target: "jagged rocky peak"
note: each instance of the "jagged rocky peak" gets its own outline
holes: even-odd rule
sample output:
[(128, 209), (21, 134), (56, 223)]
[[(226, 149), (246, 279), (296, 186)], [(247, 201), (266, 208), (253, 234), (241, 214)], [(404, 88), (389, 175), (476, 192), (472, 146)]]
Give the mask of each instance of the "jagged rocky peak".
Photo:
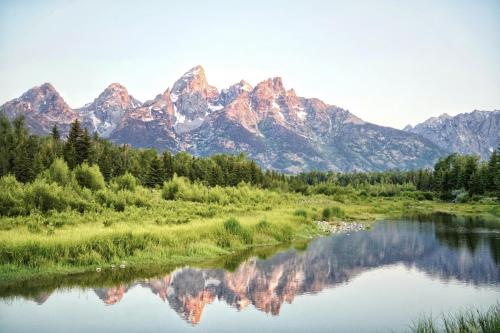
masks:
[(116, 109), (122, 110), (122, 111), (135, 108), (141, 106), (142, 103), (129, 94), (127, 88), (122, 85), (118, 83), (110, 83), (104, 90), (93, 102), (86, 105), (82, 108), (88, 110), (95, 111), (99, 110), (104, 111), (111, 108)]
[(40, 113), (49, 114), (53, 114), (57, 115), (63, 112), (71, 111), (68, 105), (53, 86), (52, 84), (48, 83), (43, 84), (32, 88), (26, 92), (19, 98), (14, 101), (22, 102), (26, 103), (25, 106), (28, 110), (35, 110)]
[(116, 128), (126, 113), (136, 108), (141, 106), (141, 102), (135, 99), (133, 96), (129, 95), (128, 90), (122, 85), (118, 83), (112, 83), (91, 103), (78, 110), (84, 126), (104, 137), (109, 137), (114, 129)]
[(130, 95), (129, 94), (127, 89), (122, 85), (118, 83), (112, 83), (102, 92), (94, 102), (99, 105), (106, 106), (112, 105), (121, 107), (123, 109), (138, 107), (141, 103)]
[(283, 86), (282, 80), (279, 76), (274, 78), (270, 78), (266, 80), (259, 83), (255, 88), (253, 92), (253, 104), (256, 111), (262, 112), (266, 112), (272, 110), (278, 110), (281, 108), (277, 102), (279, 97), (284, 96), (286, 92)]
[(483, 111), (475, 110), (471, 112), (459, 114), (455, 116), (451, 116), (445, 113), (437, 117), (432, 117), (423, 122), (412, 127), (410, 126), (404, 127), (406, 131), (418, 134), (424, 137), (450, 152), (458, 152), (464, 154), (478, 154), (484, 159), (488, 159), (493, 151), (500, 145), (500, 111), (496, 110), (492, 111)]
[(174, 84), (172, 88), (172, 95), (171, 97), (173, 102), (176, 102), (179, 95), (186, 94), (200, 93), (202, 96), (206, 98), (209, 90), (209, 86), (206, 77), (205, 72), (202, 66), (199, 65), (192, 68), (188, 71), (178, 80)]
[(443, 113), (437, 117), (433, 117), (429, 118), (426, 122), (431, 123), (441, 123), (448, 120), (452, 119), (452, 117), (448, 114), (447, 113)]
[(77, 115), (68, 105), (53, 86), (49, 82), (44, 84), (34, 87), (27, 91), (18, 98), (12, 100), (4, 104), (1, 108), (10, 120), (21, 115), (25, 116), (27, 126), (31, 133), (36, 134), (44, 134), (49, 133), (51, 129), (54, 125), (58, 125), (64, 134), (68, 128), (70, 123), (77, 118)]
[(135, 109), (130, 113), (131, 117), (145, 122), (158, 121), (166, 125), (170, 128), (173, 124), (174, 112), (174, 105), (171, 99), (171, 92), (169, 88), (162, 94), (158, 94), (153, 100), (149, 100), (143, 103), (141, 107)]
[(174, 104), (174, 111), (175, 117), (174, 128), (177, 133), (187, 132), (197, 128), (202, 125), (207, 115), (214, 111), (222, 110), (223, 106), (219, 101), (219, 93), (217, 88), (209, 85), (206, 78), (204, 70), (202, 66), (196, 66), (188, 71), (178, 80), (174, 83), (169, 97)]
[(245, 93), (249, 94), (253, 91), (253, 87), (250, 84), (243, 80), (239, 81), (239, 82), (234, 84), (227, 89), (222, 89), (221, 93), (219, 98), (221, 103), (224, 105), (228, 105), (230, 103), (240, 95), (240, 94)]

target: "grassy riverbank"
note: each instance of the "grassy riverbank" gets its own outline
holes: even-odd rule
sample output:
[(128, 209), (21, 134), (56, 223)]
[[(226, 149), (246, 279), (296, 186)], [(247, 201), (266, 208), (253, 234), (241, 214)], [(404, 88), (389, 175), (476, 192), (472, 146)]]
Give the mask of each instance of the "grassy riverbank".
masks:
[[(500, 220), (498, 205), (487, 201), (475, 203), (457, 204), (418, 199), (419, 192), (401, 186), (389, 197), (377, 194), (375, 186), (371, 193), (346, 187), (334, 195), (309, 195), (260, 189), (246, 185), (228, 188), (211, 188), (177, 178), (165, 184), (163, 189), (148, 189), (141, 186), (134, 186), (128, 189), (119, 189), (112, 184), (108, 189), (89, 193), (86, 204), (97, 207), (81, 213), (74, 209), (39, 211), (25, 215), (0, 218), (0, 280), (6, 281), (36, 277), (52, 274), (64, 274), (94, 270), (98, 267), (105, 269), (125, 262), (128, 267), (149, 265), (176, 265), (203, 262), (223, 257), (248, 248), (280, 244), (309, 239), (320, 234), (312, 221), (319, 220), (343, 220), (370, 221), (423, 213), (442, 212), (468, 216), (480, 216), (495, 223)], [(76, 195), (68, 190), (64, 196)], [(117, 204), (122, 199), (123, 205)]]

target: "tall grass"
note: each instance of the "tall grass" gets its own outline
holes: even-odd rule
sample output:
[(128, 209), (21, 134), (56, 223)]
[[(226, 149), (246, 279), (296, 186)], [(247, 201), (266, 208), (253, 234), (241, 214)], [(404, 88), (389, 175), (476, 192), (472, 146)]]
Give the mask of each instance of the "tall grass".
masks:
[(485, 311), (471, 310), (463, 311), (455, 315), (443, 316), (440, 320), (436, 320), (430, 317), (426, 317), (422, 318), (412, 325), (409, 332), (422, 333), (476, 333), (496, 333), (500, 332), (500, 302)]
[(242, 239), (245, 244), (252, 244), (253, 242), (253, 236), (252, 232), (248, 229), (241, 226), (240, 222), (236, 219), (235, 218), (231, 218), (224, 222), (224, 229), (231, 234), (236, 236)]
[(338, 218), (344, 218), (345, 216), (345, 211), (341, 208), (337, 206), (332, 206), (334, 207), (328, 207), (323, 209), (322, 216), (323, 220), (327, 220), (327, 221), (333, 218), (333, 217)]

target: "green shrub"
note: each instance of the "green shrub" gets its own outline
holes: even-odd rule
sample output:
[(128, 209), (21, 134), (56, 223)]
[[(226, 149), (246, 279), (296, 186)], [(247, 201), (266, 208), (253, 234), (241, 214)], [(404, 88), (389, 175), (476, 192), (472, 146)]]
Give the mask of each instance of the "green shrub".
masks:
[(324, 208), (322, 212), (322, 219), (325, 220), (329, 220), (332, 216), (332, 210), (329, 208)]
[(36, 209), (44, 213), (50, 210), (63, 211), (68, 205), (67, 195), (62, 187), (55, 183), (48, 183), (43, 179), (37, 179), (29, 185), (25, 193), (25, 205), (31, 209), (29, 210)]
[(341, 218), (345, 217), (345, 213), (344, 210), (337, 206), (332, 206), (334, 207), (323, 209), (322, 216), (323, 220), (328, 220), (332, 218), (333, 217)]
[(460, 203), (465, 203), (469, 201), (470, 197), (469, 198), (469, 193), (463, 189), (458, 189), (460, 190), (453, 190), (452, 192), (452, 196), (456, 197), (452, 200), (455, 202)]
[(47, 177), (50, 182), (55, 182), (60, 185), (63, 186), (69, 185), (71, 181), (71, 173), (68, 166), (65, 161), (59, 158), (56, 158), (51, 165), (47, 171)]
[(105, 181), (103, 176), (100, 171), (98, 166), (96, 165), (89, 166), (87, 163), (83, 163), (75, 168), (73, 172), (78, 183), (82, 187), (87, 188), (93, 191), (101, 190), (101, 189), (105, 188)]
[(162, 198), (166, 200), (173, 200), (177, 199), (178, 194), (180, 190), (180, 186), (183, 179), (179, 179), (175, 174), (174, 177), (169, 181), (164, 182), (164, 183), (162, 191)]
[(224, 222), (224, 229), (230, 233), (236, 235), (237, 235), (242, 228), (241, 224), (240, 223), (237, 219), (233, 218), (230, 218)]
[(17, 181), (15, 177), (11, 175), (7, 175), (0, 178), (0, 215), (5, 216), (13, 216), (22, 215), (27, 213), (25, 208), (24, 199), (24, 188), (22, 184)]
[(114, 207), (115, 211), (120, 212), (126, 211), (125, 210), (126, 204), (124, 200), (118, 200), (114, 203)]
[(307, 217), (307, 212), (303, 209), (298, 209), (294, 211), (294, 215), (296, 216), (300, 216), (304, 218), (305, 220)]
[(244, 243), (249, 244), (253, 243), (253, 236), (251, 232), (247, 229), (241, 226), (240, 222), (236, 219), (234, 218), (230, 218), (224, 222), (224, 228), (227, 232), (240, 238), (241, 238)]
[(114, 183), (115, 183), (118, 190), (122, 190), (135, 191), (137, 185), (137, 181), (135, 177), (131, 174), (127, 172), (123, 175), (119, 176), (114, 179)]
[(164, 183), (162, 191), (162, 197), (166, 200), (178, 200), (209, 203), (215, 203), (223, 205), (232, 204), (244, 204), (269, 203), (280, 201), (280, 194), (270, 191), (252, 187), (245, 183), (241, 183), (234, 187), (224, 187), (216, 186), (211, 188), (199, 183), (190, 181), (186, 178), (182, 177), (178, 177), (174, 175), (173, 179)]
[(341, 218), (345, 217), (345, 211), (341, 208), (337, 206), (332, 206), (331, 209), (332, 216), (336, 217)]

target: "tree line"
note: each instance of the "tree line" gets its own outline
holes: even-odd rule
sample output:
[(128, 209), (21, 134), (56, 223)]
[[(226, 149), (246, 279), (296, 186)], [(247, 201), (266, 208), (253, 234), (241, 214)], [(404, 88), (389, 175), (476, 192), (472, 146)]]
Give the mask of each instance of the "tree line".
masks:
[(305, 173), (290, 177), (289, 182), (293, 190), (302, 192), (307, 190), (307, 186), (322, 184), (332, 184), (338, 186), (345, 186), (360, 187), (368, 185), (383, 184), (401, 185), (406, 184), (413, 184), (417, 190), (437, 193), (442, 200), (451, 200), (461, 196), (479, 196), (486, 195), (500, 197), (500, 146), (491, 155), (489, 161), (481, 161), (477, 155), (462, 155), (455, 153), (439, 159), (435, 164), (433, 169), (423, 169), (406, 171), (390, 170), (382, 172), (361, 172), (357, 173), (313, 172)]
[(242, 182), (268, 189), (278, 188), (288, 191), (307, 193), (315, 186), (320, 184), (324, 187), (360, 187), (378, 184), (390, 184), (394, 185), (413, 184), (418, 190), (437, 193), (442, 199), (449, 200), (454, 199), (461, 195), (487, 195), (500, 197), (500, 147), (495, 150), (488, 161), (480, 161), (478, 156), (453, 154), (439, 159), (433, 169), (424, 169), (407, 171), (391, 170), (380, 172), (358, 172), (346, 173), (313, 171), (296, 175), (286, 175), (276, 171), (268, 170), (264, 171), (252, 160), (247, 159), (243, 154), (237, 155), (220, 154), (207, 157), (196, 157), (184, 152), (173, 154), (167, 151), (160, 154), (154, 149), (138, 149), (125, 145), (117, 145), (88, 132), (77, 119), (71, 126), (67, 137), (64, 141), (56, 125), (52, 130), (51, 135), (45, 136), (29, 135), (23, 116), (10, 121), (0, 113), (0, 177), (11, 173), (19, 182), (32, 182), (57, 159), (63, 159), (71, 170), (84, 163), (97, 166), (106, 181), (130, 172), (142, 185), (149, 187), (160, 187), (164, 181), (171, 180), (175, 174), (209, 186), (235, 186)]
[(142, 185), (149, 187), (161, 186), (164, 181), (172, 179), (174, 174), (185, 177), (193, 181), (198, 181), (210, 186), (236, 186), (240, 181), (255, 185), (270, 187), (272, 182), (283, 179), (283, 175), (271, 171), (265, 172), (252, 160), (246, 159), (244, 155), (216, 155), (209, 157), (195, 157), (185, 152), (174, 154), (167, 151), (160, 154), (154, 149), (136, 149), (126, 145), (118, 145), (101, 138), (96, 134), (90, 135), (87, 129), (82, 127), (78, 119), (72, 124), (67, 137), (64, 141), (57, 126), (53, 127), (51, 135), (47, 136), (30, 135), (25, 125), (24, 117), (15, 118), (11, 123), (4, 114), (0, 114), (0, 177), (12, 173), (18, 181), (25, 183), (33, 181), (40, 173), (49, 168), (53, 161), (59, 158), (63, 159), (71, 170), (85, 162), (90, 165), (97, 165), (106, 181), (128, 172), (137, 178)]

